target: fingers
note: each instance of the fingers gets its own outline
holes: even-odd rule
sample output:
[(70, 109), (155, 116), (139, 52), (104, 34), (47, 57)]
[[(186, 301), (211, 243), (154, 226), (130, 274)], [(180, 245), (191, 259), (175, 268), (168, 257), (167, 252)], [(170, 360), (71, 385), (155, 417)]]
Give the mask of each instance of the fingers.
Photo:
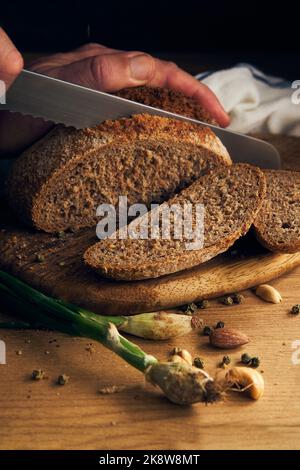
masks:
[(103, 91), (113, 92), (126, 87), (144, 85), (151, 81), (155, 73), (155, 59), (149, 55), (137, 52), (115, 52), (89, 57), (85, 59), (65, 66), (58, 69), (51, 69), (51, 75), (61, 79)]
[(72, 51), (65, 53), (58, 53), (47, 56), (49, 57), (44, 57), (36, 59), (29, 64), (30, 70), (37, 71), (41, 73), (46, 72), (49, 68), (53, 68), (77, 62), (83, 59), (94, 56), (121, 52), (114, 49), (108, 48), (102, 45), (95, 43), (88, 43)]
[[(67, 81), (103, 91), (112, 92), (128, 87), (145, 85), (168, 88), (182, 93), (193, 98), (209, 112), (217, 121), (220, 125), (226, 127), (229, 123), (229, 118), (214, 93), (206, 86), (178, 67), (174, 63), (158, 60), (147, 54), (135, 51), (131, 52), (125, 52), (107, 48), (98, 44), (88, 44), (71, 53), (55, 56), (52, 66), (52, 70), (47, 70), (48, 74)], [(62, 66), (57, 68), (53, 65), (55, 61)]]
[(193, 98), (209, 112), (217, 121), (220, 125), (226, 127), (229, 123), (229, 118), (215, 95), (209, 88), (181, 69), (173, 63), (156, 59), (149, 55), (138, 51), (128, 52), (112, 49), (96, 43), (88, 43), (68, 53), (61, 53), (37, 60), (30, 69), (68, 81), (99, 90), (113, 92), (122, 88), (145, 85), (168, 88), (182, 93)]
[(193, 98), (213, 116), (221, 126), (227, 126), (230, 121), (229, 117), (222, 106), (215, 94), (205, 85), (186, 72), (179, 68), (176, 64), (155, 59), (156, 61), (155, 73), (152, 79), (148, 84), (151, 86), (165, 87), (182, 93), (185, 95)]
[(22, 69), (23, 65), (23, 60), (21, 55), (9, 38), (3, 29), (0, 26), (0, 79), (6, 82), (6, 86), (9, 86), (19, 73)]

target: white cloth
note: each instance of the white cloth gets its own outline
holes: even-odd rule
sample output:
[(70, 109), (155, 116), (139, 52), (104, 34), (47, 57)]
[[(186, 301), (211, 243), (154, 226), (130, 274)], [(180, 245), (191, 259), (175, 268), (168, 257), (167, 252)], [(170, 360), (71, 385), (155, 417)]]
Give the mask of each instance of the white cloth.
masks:
[(214, 72), (207, 72), (197, 75), (196, 78), (200, 80), (208, 86), (217, 96), (227, 112), (230, 114), (231, 122), (229, 129), (242, 133), (257, 132), (279, 133), (289, 135), (300, 136), (300, 104), (293, 103), (292, 98), (297, 93), (299, 101), (299, 91), (292, 88), (292, 83), (276, 77), (267, 76), (257, 69), (247, 64), (239, 64), (231, 69)]

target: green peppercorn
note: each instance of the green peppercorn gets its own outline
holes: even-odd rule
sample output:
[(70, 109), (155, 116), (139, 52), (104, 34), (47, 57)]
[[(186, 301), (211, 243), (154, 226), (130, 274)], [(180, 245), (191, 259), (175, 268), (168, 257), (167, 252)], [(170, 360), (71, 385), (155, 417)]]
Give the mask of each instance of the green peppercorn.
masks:
[(214, 330), (213, 328), (209, 326), (205, 326), (203, 330), (203, 335), (205, 336), (209, 336)]
[(225, 323), (223, 321), (219, 321), (216, 325), (215, 329), (216, 327), (216, 329), (220, 328), (224, 328), (225, 327)]
[(66, 235), (64, 231), (60, 231), (58, 232), (57, 233), (57, 238), (61, 239), (65, 238)]
[(242, 354), (241, 358), (241, 362), (246, 365), (249, 365), (250, 364), (252, 359), (250, 355), (246, 353)]
[(260, 361), (259, 357), (254, 357), (252, 358), (250, 363), (251, 367), (255, 368), (259, 367), (260, 363)]
[(198, 308), (196, 304), (194, 303), (190, 303), (192, 304), (187, 304), (182, 306), (180, 309), (184, 314), (190, 315), (194, 314), (197, 310)]
[(231, 295), (231, 297), (233, 301), (234, 304), (239, 304), (243, 302), (244, 298), (243, 294), (235, 293)]
[(57, 383), (60, 385), (64, 385), (68, 383), (70, 378), (68, 375), (64, 374), (58, 376)]
[(201, 300), (203, 301), (196, 302), (196, 304), (197, 308), (204, 309), (208, 308), (209, 306), (210, 305), (208, 300)]
[(33, 370), (31, 375), (33, 380), (41, 380), (45, 378), (45, 374), (43, 370)]
[(44, 262), (45, 261), (45, 257), (41, 254), (37, 254), (36, 257), (36, 261), (40, 262)]
[(300, 313), (300, 304), (296, 304), (292, 307), (291, 312), (292, 314), (297, 315)]
[(220, 301), (222, 304), (229, 306), (233, 305), (233, 300), (231, 296), (228, 296), (221, 298)]
[(231, 362), (231, 358), (228, 356), (224, 356), (222, 360), (222, 364), (229, 365)]
[(200, 357), (196, 357), (193, 362), (193, 365), (198, 368), (203, 369), (204, 369), (204, 362)]

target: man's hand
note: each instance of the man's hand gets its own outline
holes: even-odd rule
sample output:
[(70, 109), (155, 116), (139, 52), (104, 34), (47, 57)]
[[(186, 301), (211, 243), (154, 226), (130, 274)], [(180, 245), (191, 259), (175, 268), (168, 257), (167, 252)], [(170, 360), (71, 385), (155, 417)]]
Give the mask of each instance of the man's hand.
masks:
[(22, 69), (23, 65), (23, 60), (21, 55), (9, 38), (0, 26), (0, 80), (4, 81), (7, 89)]
[[(179, 91), (188, 96), (192, 97), (211, 113), (222, 127), (229, 124), (229, 119), (213, 92), (207, 87), (179, 68), (173, 63), (159, 60), (145, 53), (139, 52), (126, 52), (108, 48), (98, 44), (87, 44), (73, 51), (66, 53), (60, 53), (39, 59), (30, 64), (29, 69), (43, 74), (102, 91), (113, 92), (124, 88), (144, 85), (169, 88), (175, 91)], [(40, 119), (18, 116), (3, 111), (0, 120), (0, 154), (12, 155), (21, 151), (51, 128), (51, 124), (45, 122)], [(16, 137), (14, 130), (19, 129)]]

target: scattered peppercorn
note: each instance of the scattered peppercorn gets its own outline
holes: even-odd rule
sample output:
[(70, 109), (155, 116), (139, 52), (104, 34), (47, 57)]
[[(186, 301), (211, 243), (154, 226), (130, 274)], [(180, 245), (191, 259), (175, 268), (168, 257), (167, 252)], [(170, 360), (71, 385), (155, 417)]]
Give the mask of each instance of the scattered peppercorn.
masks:
[(233, 301), (234, 304), (239, 304), (243, 302), (244, 298), (243, 294), (235, 293), (231, 295), (231, 297)]
[(208, 300), (204, 300), (197, 302), (194, 304), (198, 307), (196, 308), (205, 309), (209, 307), (209, 305), (210, 305)]
[(256, 368), (258, 368), (260, 364), (260, 359), (258, 357), (254, 357), (252, 358), (250, 363), (251, 367)]
[(188, 304), (184, 305), (180, 308), (183, 313), (189, 315), (191, 315), (196, 312), (198, 308), (196, 304), (194, 303), (190, 303), (192, 304)]
[(224, 356), (222, 360), (222, 364), (229, 365), (231, 362), (231, 358), (228, 356)]
[(45, 257), (41, 254), (37, 254), (36, 257), (36, 261), (41, 262), (41, 263), (45, 261)]
[(233, 305), (233, 300), (231, 296), (227, 296), (222, 298), (221, 297), (220, 302), (223, 304), (228, 306)]
[(44, 371), (42, 370), (33, 370), (32, 375), (31, 375), (33, 380), (41, 380), (46, 378), (45, 375)]
[(196, 357), (193, 362), (193, 365), (198, 368), (203, 369), (204, 369), (204, 362), (200, 357)]
[(214, 330), (213, 328), (209, 326), (205, 326), (203, 330), (203, 335), (205, 336), (209, 336)]
[(297, 315), (300, 313), (300, 304), (296, 304), (292, 307), (291, 312), (292, 314)]
[(224, 328), (225, 327), (225, 323), (223, 321), (219, 321), (216, 325), (215, 329), (216, 327), (216, 329), (220, 328)]
[(57, 383), (60, 385), (64, 385), (68, 383), (70, 378), (68, 375), (64, 374), (58, 376)]
[(241, 358), (241, 362), (246, 365), (249, 365), (252, 359), (250, 355), (246, 353), (245, 353), (243, 354), (242, 354)]
[(66, 235), (64, 231), (60, 231), (58, 232), (57, 233), (57, 237), (60, 239), (65, 238)]

